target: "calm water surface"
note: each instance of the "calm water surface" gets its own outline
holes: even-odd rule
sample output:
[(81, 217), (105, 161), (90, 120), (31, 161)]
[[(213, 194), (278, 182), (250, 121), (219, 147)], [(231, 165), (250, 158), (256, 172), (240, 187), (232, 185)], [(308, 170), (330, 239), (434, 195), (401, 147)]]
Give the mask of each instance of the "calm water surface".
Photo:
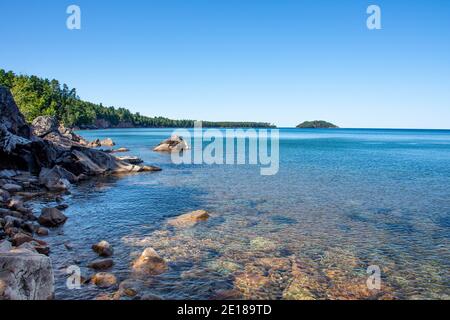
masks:
[[(304, 298), (324, 299), (450, 298), (450, 131), (392, 130), (305, 130), (281, 129), (280, 170), (277, 175), (263, 177), (256, 166), (242, 166), (172, 165), (169, 155), (152, 152), (151, 148), (172, 134), (168, 129), (124, 129), (80, 132), (87, 139), (111, 137), (121, 147), (130, 148), (130, 154), (140, 156), (146, 163), (163, 167), (163, 172), (96, 179), (77, 186), (67, 198), (69, 219), (66, 225), (49, 237), (57, 280), (57, 299), (92, 299), (101, 294), (113, 293), (116, 289), (100, 290), (91, 285), (83, 286), (82, 290), (67, 290), (65, 268), (74, 264), (80, 265), (85, 277), (93, 274), (86, 265), (97, 257), (90, 249), (91, 245), (105, 238), (113, 245), (115, 266), (111, 270), (121, 281), (130, 278), (130, 263), (149, 245), (169, 262), (170, 270), (165, 274), (147, 279), (140, 295), (154, 294), (166, 299), (252, 298), (257, 299)], [(209, 221), (188, 229), (173, 229), (166, 224), (168, 219), (196, 209), (206, 209), (213, 215)], [(382, 286), (380, 291), (368, 291), (366, 269), (377, 264), (382, 270)], [(70, 252), (63, 244), (68, 242), (74, 247)]]

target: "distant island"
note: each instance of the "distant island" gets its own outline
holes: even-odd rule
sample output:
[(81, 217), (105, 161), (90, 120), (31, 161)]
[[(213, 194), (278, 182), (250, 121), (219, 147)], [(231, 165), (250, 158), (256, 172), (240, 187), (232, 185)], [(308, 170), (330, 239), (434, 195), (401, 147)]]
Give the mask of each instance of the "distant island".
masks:
[[(40, 116), (52, 116), (69, 128), (86, 129), (129, 128), (190, 128), (194, 127), (195, 120), (174, 120), (163, 117), (150, 117), (131, 112), (125, 108), (108, 107), (82, 100), (77, 94), (76, 89), (70, 88), (65, 84), (61, 85), (59, 81), (40, 78), (36, 76), (20, 75), (0, 69), (0, 85), (9, 88), (13, 95), (17, 105), (28, 123)], [(270, 123), (258, 122), (220, 122), (202, 121), (203, 127), (212, 128), (271, 128), (276, 127)]]
[(314, 121), (306, 121), (298, 125), (297, 128), (308, 129), (312, 129), (331, 128), (339, 128), (339, 127), (329, 122), (321, 120), (316, 120)]

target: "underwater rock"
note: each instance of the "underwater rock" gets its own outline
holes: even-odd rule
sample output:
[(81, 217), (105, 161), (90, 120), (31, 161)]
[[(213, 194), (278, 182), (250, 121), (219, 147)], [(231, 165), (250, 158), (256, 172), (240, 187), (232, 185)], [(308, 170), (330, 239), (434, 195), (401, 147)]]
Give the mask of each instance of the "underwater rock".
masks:
[(158, 253), (152, 248), (147, 248), (141, 255), (133, 264), (132, 268), (134, 273), (141, 275), (158, 275), (163, 273), (167, 271), (168, 267), (166, 261), (158, 255)]
[(95, 260), (94, 261), (90, 263), (88, 267), (95, 270), (103, 270), (110, 269), (114, 264), (113, 260), (109, 258), (105, 259), (101, 259)]
[(190, 227), (195, 225), (199, 222), (208, 220), (210, 216), (208, 212), (204, 210), (197, 210), (199, 211), (194, 211), (180, 216), (176, 218), (172, 219), (168, 221), (168, 224), (175, 227)]
[(117, 284), (117, 279), (114, 274), (101, 272), (94, 275), (91, 280), (93, 284), (94, 284), (98, 287), (104, 289), (109, 288)]

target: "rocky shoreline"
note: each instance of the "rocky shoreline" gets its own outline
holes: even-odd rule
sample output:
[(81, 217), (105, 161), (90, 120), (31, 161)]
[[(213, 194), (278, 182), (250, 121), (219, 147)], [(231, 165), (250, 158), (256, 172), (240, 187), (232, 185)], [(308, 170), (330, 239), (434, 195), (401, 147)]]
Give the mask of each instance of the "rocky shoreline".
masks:
[[(31, 126), (26, 123), (8, 89), (0, 87), (0, 300), (46, 300), (54, 298), (54, 277), (51, 261), (49, 256), (51, 249), (43, 237), (48, 236), (49, 230), (63, 225), (67, 219), (63, 212), (68, 207), (64, 203), (64, 195), (70, 194), (70, 189), (79, 182), (101, 175), (124, 174), (161, 171), (158, 167), (141, 165), (142, 161), (135, 157), (116, 157), (113, 153), (126, 152), (124, 148), (107, 152), (94, 148), (115, 146), (111, 139), (89, 142), (61, 125), (53, 117), (37, 117)], [(30, 204), (34, 199), (44, 196), (53, 198), (59, 205), (42, 209), (38, 216), (33, 210)], [(93, 269), (101, 269), (110, 264), (110, 260), (101, 260), (92, 264)], [(112, 279), (107, 276), (102, 279), (101, 275), (95, 275), (92, 281), (96, 284)]]

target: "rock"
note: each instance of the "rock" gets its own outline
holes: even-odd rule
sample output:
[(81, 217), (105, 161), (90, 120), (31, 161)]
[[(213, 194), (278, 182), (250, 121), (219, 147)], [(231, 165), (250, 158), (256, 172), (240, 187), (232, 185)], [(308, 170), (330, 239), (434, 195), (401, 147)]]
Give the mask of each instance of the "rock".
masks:
[(140, 171), (138, 172), (158, 172), (162, 171), (162, 169), (158, 167), (154, 166), (142, 166)]
[(38, 253), (44, 255), (48, 256), (50, 253), (50, 247), (47, 245), (35, 245), (34, 248)]
[(177, 152), (185, 150), (189, 150), (189, 146), (183, 138), (176, 135), (175, 135), (170, 138), (162, 142), (156, 147), (152, 150), (154, 151), (159, 152)]
[(60, 204), (56, 206), (56, 210), (57, 209), (61, 211), (63, 211), (69, 208), (70, 207), (66, 204)]
[(95, 252), (99, 255), (105, 257), (109, 257), (113, 255), (114, 251), (112, 247), (108, 242), (103, 240), (104, 241), (99, 242), (99, 243), (92, 246), (93, 251)]
[(77, 182), (77, 178), (74, 174), (59, 166), (55, 166), (51, 169), (43, 168), (40, 173), (39, 178), (39, 182), (41, 185), (45, 185), (46, 188), (51, 191), (62, 191), (70, 189), (70, 184)]
[(66, 222), (67, 218), (62, 212), (55, 208), (43, 208), (40, 217), (38, 218), (38, 222), (43, 226), (52, 228), (57, 227), (64, 224)]
[(12, 248), (12, 246), (11, 242), (10, 242), (6, 240), (2, 241), (0, 241), (0, 254), (9, 252)]
[(108, 138), (107, 139), (103, 139), (105, 140), (100, 141), (100, 145), (103, 146), (107, 147), (111, 147), (115, 146), (115, 144), (112, 139)]
[(113, 153), (122, 153), (131, 151), (127, 148), (119, 148), (115, 150), (110, 151)]
[(99, 259), (94, 261), (89, 264), (89, 268), (97, 270), (105, 270), (111, 268), (114, 264), (113, 260), (109, 258), (105, 259)]
[(30, 236), (26, 234), (22, 233), (17, 233), (19, 234), (14, 235), (12, 239), (12, 244), (17, 247), (18, 247), (23, 244), (29, 242), (33, 241), (33, 238)]
[(48, 236), (49, 234), (49, 230), (47, 228), (39, 227), (36, 232), (37, 235), (42, 236)]
[(99, 139), (97, 139), (93, 141), (88, 144), (89, 149), (90, 148), (94, 148), (101, 147), (101, 143)]
[(103, 273), (98, 273), (93, 276), (91, 281), (94, 284), (98, 287), (104, 289), (109, 288), (117, 284), (117, 278), (112, 274), (108, 273), (105, 273), (101, 272)]
[(18, 175), (18, 173), (14, 170), (1, 170), (0, 173), (0, 178), (5, 179), (9, 179), (14, 177)]
[(288, 300), (316, 300), (312, 293), (309, 290), (307, 286), (308, 282), (303, 280), (301, 277), (295, 277), (291, 282), (285, 290), (284, 289), (283, 295), (283, 299)]
[(114, 300), (120, 300), (124, 298), (133, 298), (139, 295), (139, 293), (143, 290), (145, 286), (143, 282), (140, 280), (132, 279), (128, 279), (122, 282), (121, 282), (119, 286), (119, 290), (114, 294)]
[(0, 253), (0, 300), (49, 300), (54, 298), (54, 279), (52, 265), (50, 259), (44, 255), (33, 253), (25, 249), (16, 249), (6, 253)]
[(259, 251), (272, 251), (276, 250), (277, 247), (275, 243), (272, 241), (268, 239), (261, 237), (256, 237), (250, 241), (250, 246), (252, 250)]
[(134, 156), (117, 156), (116, 158), (121, 161), (123, 161), (130, 164), (134, 164), (134, 165), (143, 163), (143, 160), (138, 157)]
[(207, 211), (203, 210), (197, 210), (199, 211), (194, 211), (180, 216), (176, 218), (169, 220), (168, 223), (169, 225), (177, 227), (189, 227), (193, 226), (199, 222), (208, 220), (210, 216)]
[(13, 216), (5, 216), (4, 221), (5, 219), (5, 223), (4, 227), (5, 229), (14, 228), (20, 228), (23, 223), (24, 223), (23, 219), (18, 218)]
[(28, 139), (31, 137), (31, 129), (26, 123), (24, 116), (20, 112), (17, 106), (9, 89), (5, 88), (7, 87), (0, 86), (0, 122), (4, 127), (8, 131), (12, 134), (23, 138)]
[(163, 273), (167, 271), (168, 267), (166, 261), (158, 255), (158, 253), (152, 248), (147, 248), (141, 255), (133, 264), (132, 269), (136, 274), (143, 275), (158, 275)]
[(0, 190), (0, 202), (5, 202), (9, 200), (10, 198), (11, 197), (9, 192), (5, 190), (1, 189)]
[(45, 116), (39, 116), (32, 122), (32, 126), (33, 134), (37, 136), (42, 138), (49, 134), (50, 133), (58, 131), (59, 125), (58, 121), (55, 117)]
[(157, 295), (151, 294), (146, 294), (140, 298), (142, 299), (140, 300), (147, 301), (159, 301), (163, 300), (163, 298)]
[(73, 246), (70, 242), (66, 242), (65, 241), (64, 246), (67, 250), (72, 251), (74, 247)]
[(16, 184), (6, 184), (2, 186), (3, 187), (1, 188), (10, 193), (19, 192), (23, 190), (24, 189), (20, 186)]

